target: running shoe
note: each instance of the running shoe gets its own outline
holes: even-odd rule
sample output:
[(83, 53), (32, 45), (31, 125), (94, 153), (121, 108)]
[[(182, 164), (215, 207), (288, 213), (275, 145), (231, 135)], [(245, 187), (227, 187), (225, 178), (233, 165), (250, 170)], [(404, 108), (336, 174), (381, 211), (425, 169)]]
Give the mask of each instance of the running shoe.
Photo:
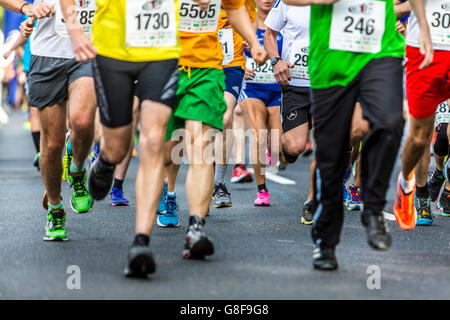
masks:
[(314, 210), (313, 205), (313, 201), (311, 200), (304, 203), (303, 211), (301, 219), (301, 223), (307, 225), (311, 225), (313, 222)]
[(256, 206), (270, 206), (269, 196), (269, 192), (263, 189), (263, 190), (258, 192), (257, 194), (257, 198), (255, 199), (254, 204)]
[(214, 187), (213, 195), (213, 199), (215, 202), (214, 208), (218, 208), (231, 207), (232, 205), (231, 197), (225, 185), (226, 184), (219, 183), (221, 184), (216, 184)]
[(67, 241), (68, 239), (65, 227), (66, 214), (63, 208), (56, 208), (58, 209), (53, 209), (48, 213), (47, 218), (47, 222), (45, 228), (45, 235), (43, 239), (45, 241)]
[(408, 194), (405, 194), (402, 189), (400, 182), (400, 178), (402, 173), (400, 172), (398, 179), (397, 197), (396, 201), (394, 205), (394, 213), (397, 223), (401, 229), (406, 230), (410, 230), (414, 228), (416, 224), (416, 215), (414, 206), (415, 184), (412, 192)]
[(36, 167), (37, 170), (40, 171), (39, 161), (40, 159), (40, 152), (38, 152), (35, 156), (33, 162), (33, 166)]
[(109, 194), (111, 198), (112, 204), (114, 206), (128, 206), (129, 204), (129, 200), (124, 197), (124, 193), (122, 189), (116, 188), (114, 186)]
[(110, 191), (112, 186), (115, 167), (114, 165), (105, 165), (99, 156), (92, 166), (88, 182), (89, 184), (89, 191), (92, 196), (95, 200), (102, 200), (107, 196)]
[(189, 223), (190, 223), (186, 233), (185, 244), (183, 252), (183, 259), (204, 259), (205, 256), (214, 254), (214, 247), (212, 242), (206, 235), (203, 230), (204, 221), (198, 216), (191, 216)]
[(154, 273), (156, 269), (156, 266), (154, 261), (152, 252), (148, 246), (144, 246), (134, 245), (129, 249), (128, 254), (127, 260), (128, 260), (127, 266), (124, 271), (125, 276), (129, 277), (133, 277), (146, 278), (148, 274)]
[(445, 181), (445, 180), (444, 176), (442, 172), (438, 172), (437, 168), (433, 173), (428, 183), (428, 188), (431, 201), (434, 202), (438, 200), (441, 188)]
[(79, 213), (84, 213), (88, 212), (92, 209), (94, 201), (93, 200), (85, 185), (86, 184), (87, 176), (86, 170), (78, 172), (70, 172), (70, 167), (69, 169), (68, 176), (68, 180), (72, 188), (73, 188), (71, 200), (71, 207), (74, 212)]
[(251, 173), (247, 171), (247, 170), (244, 164), (240, 164), (234, 168), (232, 174), (231, 183), (239, 183), (252, 182), (253, 180)]
[(348, 195), (346, 199), (345, 200), (345, 205), (348, 211), (360, 211), (362, 207), (362, 202), (360, 199), (360, 188), (352, 185), (348, 187)]
[(346, 170), (344, 174), (344, 185), (347, 182), (350, 177), (352, 173), (352, 169), (353, 165), (352, 167), (351, 155), (350, 155), (347, 163)]
[(414, 200), (415, 207), (417, 216), (416, 223), (417, 226), (431, 226), (433, 222), (433, 217), (430, 205), (430, 199), (421, 199), (416, 196), (418, 195), (415, 195)]
[(364, 211), (361, 215), (361, 220), (363, 225), (366, 229), (367, 233), (368, 244), (373, 248), (377, 250), (389, 250), (392, 240), (389, 231), (382, 213), (375, 213), (369, 209)]
[(68, 177), (67, 179), (69, 169), (71, 164), (73, 155), (72, 156), (72, 151), (70, 138), (70, 134), (69, 130), (66, 134), (65, 144), (65, 148), (63, 161), (63, 165), (62, 180), (64, 181), (68, 181)]
[(313, 251), (313, 265), (314, 269), (321, 270), (325, 270), (329, 271), (338, 269), (338, 264), (336, 259), (335, 252), (334, 248), (328, 248), (324, 247), (316, 246)]
[(165, 204), (165, 211), (167, 211), (163, 214), (159, 214), (157, 218), (157, 224), (162, 227), (176, 227), (180, 225), (178, 217), (178, 212), (179, 208), (176, 201), (176, 195), (171, 195), (167, 194), (167, 196)]
[(166, 211), (166, 200), (168, 188), (168, 184), (166, 183), (164, 183), (164, 186), (161, 198), (159, 203), (158, 208), (157, 210), (159, 214), (167, 212)]
[(351, 195), (350, 195), (349, 191), (346, 186), (344, 182), (343, 187), (343, 202), (344, 206), (347, 204), (345, 203), (351, 199)]
[(439, 204), (440, 210), (444, 211), (443, 212), (442, 215), (445, 216), (450, 216), (450, 191), (449, 191), (444, 188), (443, 192), (442, 192), (439, 200)]

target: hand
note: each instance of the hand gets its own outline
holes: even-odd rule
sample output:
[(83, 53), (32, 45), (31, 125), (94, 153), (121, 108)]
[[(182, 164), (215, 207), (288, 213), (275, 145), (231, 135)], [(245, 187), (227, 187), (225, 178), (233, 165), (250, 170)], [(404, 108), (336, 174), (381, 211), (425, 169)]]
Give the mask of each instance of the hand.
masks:
[(406, 29), (403, 23), (399, 21), (396, 22), (396, 27), (397, 31), (401, 34), (404, 34), (406, 30)]
[(97, 50), (89, 39), (81, 30), (79, 30), (70, 33), (72, 45), (73, 50), (75, 55), (75, 60), (79, 62), (83, 62), (95, 58), (97, 54)]
[(419, 39), (420, 51), (422, 55), (425, 55), (424, 59), (422, 63), (419, 68), (421, 70), (427, 67), (431, 64), (433, 60), (434, 52), (433, 46), (429, 30), (428, 25), (423, 25), (425, 26), (421, 26), (420, 31)]
[(7, 50), (3, 55), (3, 57), (6, 61), (8, 59), (12, 52), (12, 50)]
[(284, 85), (289, 85), (289, 81), (291, 80), (290, 71), (289, 69), (294, 67), (293, 63), (286, 62), (282, 60), (280, 60), (274, 65), (274, 69), (273, 72), (276, 79), (279, 84)]
[(253, 80), (255, 74), (255, 70), (257, 69), (247, 69), (246, 68), (245, 73), (244, 79), (247, 80)]
[(31, 17), (29, 17), (29, 18), (21, 23), (19, 28), (22, 35), (27, 38), (32, 34), (35, 21), (35, 19)]
[(200, 8), (203, 11), (207, 11), (209, 7), (210, 3), (210, 0), (194, 0)]
[(47, 3), (40, 3), (32, 6), (28, 6), (28, 5), (24, 7), (24, 13), (26, 12), (25, 8), (30, 9), (30, 8), (27, 7), (31, 7), (31, 13), (32, 14), (26, 13), (26, 15), (31, 16), (32, 16), (37, 19), (48, 17), (55, 15), (55, 11), (53, 6)]
[(268, 55), (266, 51), (259, 45), (250, 48), (250, 52), (252, 57), (257, 64), (261, 66), (262, 65), (265, 63), (268, 58)]

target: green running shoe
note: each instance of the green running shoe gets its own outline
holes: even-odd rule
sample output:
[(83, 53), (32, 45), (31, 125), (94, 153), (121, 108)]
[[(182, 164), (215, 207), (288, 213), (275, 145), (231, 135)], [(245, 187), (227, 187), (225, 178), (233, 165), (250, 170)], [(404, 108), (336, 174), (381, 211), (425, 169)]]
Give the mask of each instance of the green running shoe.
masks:
[(87, 174), (85, 170), (78, 172), (70, 172), (70, 167), (69, 169), (68, 176), (68, 180), (72, 188), (73, 188), (71, 200), (71, 207), (74, 212), (79, 213), (84, 213), (88, 212), (92, 209), (94, 201), (92, 197), (88, 191), (85, 185), (87, 178)]
[(68, 239), (65, 227), (66, 216), (65, 212), (63, 208), (56, 208), (58, 209), (53, 209), (49, 211), (47, 218), (47, 222), (45, 228), (46, 233), (43, 239), (45, 241), (67, 241)]

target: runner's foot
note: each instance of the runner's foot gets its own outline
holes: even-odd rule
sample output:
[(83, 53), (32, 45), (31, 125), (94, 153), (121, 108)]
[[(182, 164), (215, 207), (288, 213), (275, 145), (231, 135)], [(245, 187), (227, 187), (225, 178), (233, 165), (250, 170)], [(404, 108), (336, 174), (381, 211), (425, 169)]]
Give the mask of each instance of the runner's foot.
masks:
[(444, 188), (443, 192), (441, 194), (439, 201), (439, 206), (442, 211), (443, 211), (442, 215), (445, 216), (450, 216), (450, 191)]
[(352, 185), (348, 187), (348, 195), (345, 201), (345, 205), (348, 211), (360, 211), (362, 207), (362, 202), (360, 198), (360, 188)]
[(257, 197), (254, 202), (254, 205), (257, 206), (270, 206), (269, 196), (269, 192), (265, 190), (262, 190), (257, 193)]
[(165, 213), (163, 214), (158, 214), (157, 220), (157, 224), (162, 227), (176, 227), (180, 225), (178, 216), (178, 212), (179, 208), (176, 201), (176, 195), (174, 194), (167, 194), (167, 196), (165, 204)]
[(215, 202), (214, 208), (220, 208), (231, 207), (232, 205), (231, 196), (226, 187), (225, 184), (219, 183), (221, 184), (216, 184), (214, 187), (213, 195), (213, 199)]
[(159, 203), (158, 208), (157, 210), (159, 214), (167, 212), (166, 211), (166, 200), (168, 188), (168, 184), (166, 183), (164, 183), (164, 186), (161, 198)]
[(314, 214), (313, 201), (311, 200), (304, 203), (303, 211), (301, 219), (301, 223), (307, 225), (311, 225), (313, 222), (313, 216)]
[(417, 216), (416, 223), (417, 226), (431, 226), (433, 222), (433, 217), (430, 205), (430, 199), (424, 199), (418, 198), (416, 194), (415, 197), (414, 202)]
[(154, 261), (152, 252), (148, 246), (134, 245), (128, 250), (128, 261), (127, 266), (124, 272), (125, 276), (130, 277), (146, 278), (150, 274), (155, 272), (156, 266)]
[(239, 183), (252, 182), (253, 180), (251, 173), (247, 171), (247, 170), (245, 166), (246, 165), (240, 164), (234, 168), (232, 174), (231, 183)]
[(95, 200), (102, 200), (107, 196), (111, 189), (115, 167), (114, 165), (111, 165), (104, 162), (100, 156), (92, 166), (89, 178), (89, 191), (92, 196)]
[(212, 242), (206, 235), (203, 230), (204, 222), (199, 216), (190, 216), (189, 222), (189, 226), (186, 235), (185, 244), (183, 254), (183, 259), (204, 259), (205, 256), (214, 254), (214, 247)]
[(317, 246), (314, 248), (313, 255), (313, 263), (314, 269), (321, 270), (336, 270), (338, 267), (338, 265), (335, 254), (335, 249), (333, 248), (328, 248)]
[(65, 227), (66, 214), (63, 208), (59, 208), (55, 209), (51, 209), (48, 214), (47, 218), (47, 222), (45, 228), (45, 235), (43, 239), (45, 241), (67, 241), (68, 239)]
[(416, 223), (416, 215), (414, 205), (415, 185), (411, 193), (405, 194), (401, 186), (400, 179), (402, 173), (400, 173), (398, 178), (397, 197), (396, 201), (394, 205), (394, 214), (397, 222), (400, 228), (404, 230), (410, 230), (414, 228)]
[(435, 169), (428, 183), (428, 188), (431, 201), (434, 202), (438, 200), (441, 188), (445, 181), (444, 177), (443, 172), (439, 171), (440, 170)]
[(382, 213), (375, 213), (370, 209), (364, 211), (361, 216), (362, 223), (366, 229), (367, 233), (368, 240), (368, 244), (373, 248), (379, 250), (388, 250), (392, 242), (390, 234)]
[(124, 193), (122, 189), (116, 188), (114, 186), (109, 194), (111, 198), (112, 204), (114, 206), (127, 206), (129, 205), (129, 201), (128, 199), (124, 197)]
[(73, 189), (71, 199), (71, 207), (74, 212), (79, 213), (84, 213), (88, 212), (92, 209), (94, 201), (93, 201), (92, 197), (86, 188), (85, 184), (87, 179), (87, 174), (85, 170), (78, 172), (71, 172), (69, 167), (68, 177), (68, 181)]

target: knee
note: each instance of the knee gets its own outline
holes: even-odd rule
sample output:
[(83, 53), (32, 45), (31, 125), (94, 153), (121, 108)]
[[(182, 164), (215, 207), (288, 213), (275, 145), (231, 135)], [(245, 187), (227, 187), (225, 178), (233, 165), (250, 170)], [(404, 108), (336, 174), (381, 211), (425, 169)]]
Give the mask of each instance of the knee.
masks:
[(64, 139), (44, 139), (45, 143), (43, 144), (43, 148), (45, 148), (50, 155), (55, 155), (62, 154), (62, 152), (64, 148), (64, 143), (65, 143)]
[(139, 147), (142, 152), (147, 152), (153, 154), (162, 153), (164, 145), (165, 132), (163, 130), (153, 129), (155, 130), (150, 130), (148, 133), (142, 134), (142, 132), (139, 138)]
[(306, 147), (306, 141), (300, 141), (302, 140), (296, 141), (291, 139), (287, 139), (283, 145), (283, 151), (287, 153), (292, 156), (298, 157), (299, 155), (303, 153)]
[(350, 139), (352, 144), (353, 145), (358, 142), (362, 140), (367, 135), (369, 131), (369, 127), (367, 121), (360, 121), (362, 122), (357, 125), (353, 126), (351, 130), (351, 135)]
[(91, 132), (93, 132), (94, 127), (93, 126), (93, 119), (90, 118), (89, 115), (82, 114), (81, 116), (81, 114), (76, 116), (71, 120), (71, 126), (73, 131), (77, 132), (77, 135), (86, 135)]

